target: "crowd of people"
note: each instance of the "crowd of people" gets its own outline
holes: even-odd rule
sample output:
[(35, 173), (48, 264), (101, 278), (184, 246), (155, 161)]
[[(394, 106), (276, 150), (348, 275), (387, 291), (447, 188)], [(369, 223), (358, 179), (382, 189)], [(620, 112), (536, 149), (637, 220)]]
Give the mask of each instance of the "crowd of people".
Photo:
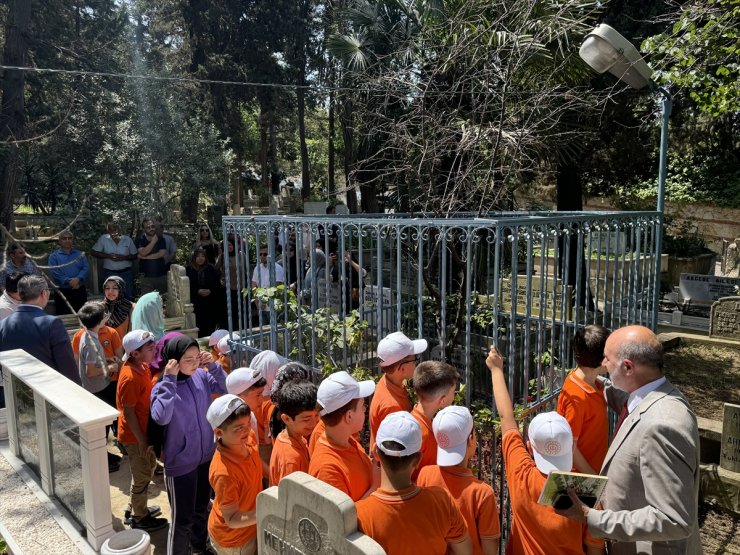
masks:
[[(118, 472), (122, 456), (127, 456), (131, 474), (130, 503), (123, 521), (133, 528), (154, 531), (168, 527), (167, 554), (214, 553), (227, 555), (256, 553), (256, 498), (259, 491), (300, 470), (345, 492), (356, 505), (359, 529), (376, 540), (390, 555), (410, 553), (498, 554), (501, 532), (497, 492), (470, 470), (478, 445), (471, 411), (454, 403), (461, 376), (456, 368), (441, 361), (419, 361), (429, 345), (395, 331), (378, 342), (380, 381), (358, 380), (344, 370), (320, 379), (311, 369), (266, 350), (253, 358), (248, 367), (231, 368), (230, 337), (222, 328), (211, 330), (208, 350), (201, 350), (197, 341), (178, 332), (165, 333), (159, 278), (169, 249), (151, 221), (133, 248), (113, 225), (93, 250), (119, 267), (105, 267), (102, 301), (88, 301), (63, 289), (79, 290), (87, 277), (68, 235), (61, 237), (55, 283), (76, 311), (83, 327), (70, 339), (60, 320), (44, 312), (50, 296), (48, 280), (28, 266), (15, 248), (2, 275), (0, 350), (22, 348), (120, 411), (120, 417), (109, 426), (122, 455), (109, 453), (109, 471)], [(576, 365), (566, 377), (555, 411), (537, 414), (528, 423), (524, 437), (510, 397), (504, 361), (494, 346), (486, 358), (498, 415), (511, 516), (507, 554), (573, 554), (700, 553), (697, 513), (699, 474), (697, 422), (687, 400), (664, 378), (662, 346), (652, 330), (633, 325), (612, 331), (593, 324), (577, 331), (572, 341)], [(570, 491), (571, 507), (557, 510), (537, 502), (549, 474), (554, 470), (606, 475), (609, 480), (599, 505), (589, 507)], [(188, 271), (196, 294), (210, 305), (223, 281), (217, 265), (235, 249), (230, 237), (224, 250), (202, 225)], [(147, 488), (161, 464), (171, 511), (169, 521), (158, 506), (148, 504)], [(133, 257), (139, 257), (152, 290), (133, 302), (129, 295)], [(256, 264), (251, 286), (264, 286), (264, 269)], [(274, 277), (290, 285), (292, 276), (281, 267)], [(609, 438), (609, 410), (620, 416)], [(362, 282), (362, 268), (346, 260)], [(369, 443), (366, 448), (361, 438), (367, 424)], [(264, 261), (268, 248), (257, 251)], [(206, 327), (219, 325), (216, 317)]]

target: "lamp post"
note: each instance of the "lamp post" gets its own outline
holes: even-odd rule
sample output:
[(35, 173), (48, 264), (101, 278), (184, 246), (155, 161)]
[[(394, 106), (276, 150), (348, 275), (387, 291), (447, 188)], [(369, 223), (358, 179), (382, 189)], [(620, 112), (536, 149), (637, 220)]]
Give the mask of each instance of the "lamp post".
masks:
[(672, 106), (672, 98), (666, 89), (657, 85), (651, 78), (653, 71), (632, 43), (607, 24), (600, 24), (587, 35), (579, 51), (579, 56), (593, 69), (601, 75), (607, 71), (623, 82), (636, 89), (641, 89), (647, 86), (651, 91), (657, 94), (661, 109), (661, 134), (659, 156), (659, 169), (657, 199), (657, 211), (660, 225), (655, 241), (655, 248), (657, 256), (654, 284), (654, 300), (651, 327), (657, 331), (657, 321), (660, 293), (660, 276), (662, 245), (662, 229), (665, 204), (665, 183), (667, 166), (668, 129)]

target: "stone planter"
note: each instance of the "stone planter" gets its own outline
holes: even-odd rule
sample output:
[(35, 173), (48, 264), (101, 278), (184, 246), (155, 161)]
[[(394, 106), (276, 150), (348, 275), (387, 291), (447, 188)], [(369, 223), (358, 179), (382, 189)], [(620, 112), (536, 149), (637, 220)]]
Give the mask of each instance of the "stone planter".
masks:
[(697, 274), (714, 275), (714, 269), (716, 262), (717, 255), (711, 251), (690, 257), (682, 257), (671, 255), (668, 258), (668, 270), (662, 277), (663, 281), (662, 288), (670, 290), (671, 287), (679, 285), (680, 277), (681, 273), (690, 273)]
[(0, 441), (8, 440), (8, 433), (7, 410), (5, 407), (0, 410)]

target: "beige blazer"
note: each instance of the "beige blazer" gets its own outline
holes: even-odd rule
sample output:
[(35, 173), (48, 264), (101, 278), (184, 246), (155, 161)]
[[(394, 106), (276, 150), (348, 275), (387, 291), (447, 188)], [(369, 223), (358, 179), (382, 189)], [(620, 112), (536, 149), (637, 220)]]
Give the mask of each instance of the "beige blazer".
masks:
[[(699, 490), (699, 441), (697, 420), (687, 400), (669, 381), (648, 394), (623, 422), (607, 453), (601, 472), (610, 479), (602, 499), (604, 510), (590, 510), (588, 516), (589, 531), (593, 536), (609, 539), (609, 553), (619, 555), (652, 554), (660, 555), (701, 554), (701, 547), (697, 514)], [(618, 413), (628, 395), (608, 385), (606, 391), (608, 404)]]

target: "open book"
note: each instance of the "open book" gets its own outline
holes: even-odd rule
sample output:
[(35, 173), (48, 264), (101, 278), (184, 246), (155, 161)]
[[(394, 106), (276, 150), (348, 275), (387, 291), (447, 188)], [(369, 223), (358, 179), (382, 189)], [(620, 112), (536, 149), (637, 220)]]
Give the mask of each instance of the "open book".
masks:
[(579, 498), (582, 502), (590, 507), (594, 507), (599, 500), (606, 486), (608, 480), (606, 476), (583, 474), (571, 472), (553, 471), (549, 475), (537, 503), (552, 506), (557, 509), (567, 509), (573, 504), (566, 490), (570, 487), (574, 487)]

